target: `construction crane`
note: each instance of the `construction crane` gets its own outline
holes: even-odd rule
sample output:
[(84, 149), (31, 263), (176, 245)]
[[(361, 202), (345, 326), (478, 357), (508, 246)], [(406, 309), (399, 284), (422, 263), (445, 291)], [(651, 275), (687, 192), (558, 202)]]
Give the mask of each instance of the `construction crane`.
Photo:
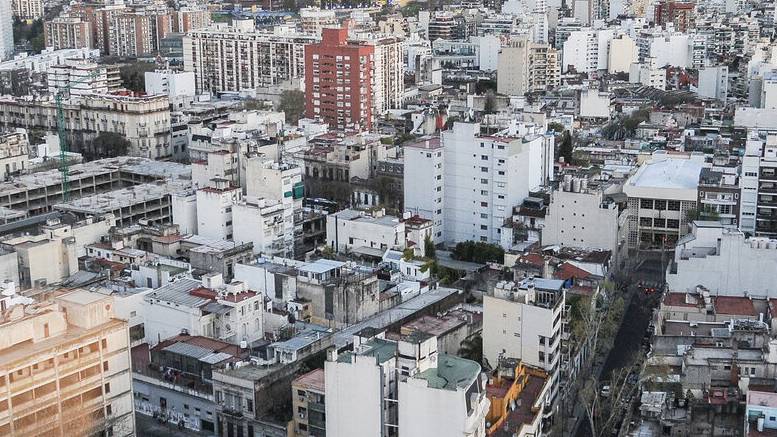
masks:
[(62, 198), (63, 202), (69, 201), (69, 164), (67, 159), (68, 145), (63, 104), (63, 97), (68, 94), (73, 87), (91, 80), (98, 76), (104, 69), (90, 71), (87, 75), (73, 81), (68, 80), (68, 85), (57, 89), (55, 96), (55, 101), (57, 116), (57, 127), (60, 150), (60, 168), (62, 179)]

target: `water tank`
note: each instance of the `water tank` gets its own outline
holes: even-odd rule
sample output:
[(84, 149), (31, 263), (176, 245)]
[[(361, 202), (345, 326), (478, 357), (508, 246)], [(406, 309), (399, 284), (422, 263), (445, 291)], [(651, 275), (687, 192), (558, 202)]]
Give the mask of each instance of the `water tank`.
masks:
[(579, 178), (574, 178), (572, 181), (572, 191), (576, 193), (578, 193), (580, 192), (581, 182)]
[(565, 176), (564, 174), (563, 185), (562, 190), (567, 192), (571, 191), (572, 187), (572, 175), (568, 174), (566, 174)]
[(763, 432), (764, 426), (764, 417), (762, 416), (763, 417), (758, 417), (757, 422), (757, 428), (758, 432)]

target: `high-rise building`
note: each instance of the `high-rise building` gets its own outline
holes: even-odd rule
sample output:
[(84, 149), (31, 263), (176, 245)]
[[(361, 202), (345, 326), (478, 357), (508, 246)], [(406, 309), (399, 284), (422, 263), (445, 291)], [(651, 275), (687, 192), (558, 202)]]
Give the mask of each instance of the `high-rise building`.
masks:
[(12, 0), (13, 12), (14, 17), (24, 21), (30, 21), (42, 18), (43, 16), (43, 4), (42, 0)]
[(6, 293), (0, 301), (3, 311), (0, 328), (0, 382), (5, 389), (0, 394), (0, 434), (10, 436), (47, 435), (97, 435), (135, 436), (128, 330), (126, 321), (115, 319), (112, 297), (83, 290), (77, 290), (55, 297), (49, 301), (34, 303), (29, 299)]
[(671, 23), (675, 29), (683, 33), (687, 32), (689, 28), (693, 27), (694, 21), (695, 4), (692, 2), (668, 0), (664, 0), (655, 5), (655, 14), (654, 21), (657, 26), (665, 26)]
[(258, 88), (276, 86), (286, 81), (304, 78), (304, 61), (305, 45), (318, 40), (315, 36), (301, 34), (286, 27), (278, 26), (271, 32), (257, 30), (252, 20), (235, 20), (232, 26), (220, 24), (203, 29), (192, 31), (183, 38), (184, 70), (194, 72), (198, 92), (217, 92), (251, 90)]
[(498, 57), (497, 80), (497, 89), (500, 94), (513, 95), (522, 95), (528, 92), (543, 91), (560, 83), (560, 69), (557, 51), (548, 44), (534, 43), (525, 38), (512, 41), (501, 49)]
[(437, 353), (437, 336), (416, 331), (396, 341), (386, 339), (384, 332), (371, 328), (366, 328), (354, 334), (354, 351), (338, 355), (336, 350), (331, 350), (325, 363), (326, 423), (326, 434), (334, 436), (397, 436), (418, 437), (431, 435), (485, 437), (485, 417), (488, 413), (490, 403), (484, 390), (487, 378), (481, 377), (481, 366), (476, 362), (454, 356)]
[(330, 128), (340, 130), (368, 130), (372, 128), (373, 102), (374, 46), (348, 42), (348, 27), (337, 29), (322, 29), (322, 42), (315, 44), (310, 44), (305, 47), (305, 69), (306, 113), (307, 117), (320, 119), (329, 124)]
[(491, 293), (483, 296), (483, 357), (490, 363), (498, 363), (503, 359), (517, 359), (526, 364), (543, 369), (549, 373), (552, 398), (558, 392), (563, 320), (562, 315), (565, 304), (566, 289), (562, 280), (537, 278), (525, 278), (518, 282), (499, 282)]
[(95, 44), (93, 37), (93, 30), (90, 22), (80, 16), (60, 16), (44, 23), (44, 35), (46, 47), (51, 47), (57, 50), (72, 48), (93, 48)]
[(5, 60), (11, 58), (14, 52), (13, 21), (13, 18), (11, 4), (11, 0), (0, 0), (0, 60)]
[(184, 33), (208, 27), (211, 23), (211, 13), (206, 9), (197, 9), (185, 8), (171, 12), (172, 20), (172, 32), (180, 33)]
[(753, 130), (748, 133), (745, 155), (742, 159), (741, 178), (740, 176), (741, 198), (739, 224), (741, 231), (749, 235), (765, 236), (772, 237), (777, 236), (777, 134)]
[(368, 38), (365, 43), (374, 47), (373, 78), (373, 116), (378, 117), (390, 109), (401, 108), (404, 91), (403, 39), (395, 37)]
[[(444, 171), (443, 167), (445, 151), (439, 138), (422, 139), (415, 143), (404, 145), (404, 176), (404, 209), (413, 214), (432, 221), (433, 230), (432, 237), (435, 243), (441, 243), (443, 239), (443, 219), (444, 197), (442, 192), (444, 180)], [(424, 190), (418, 189), (425, 186)]]

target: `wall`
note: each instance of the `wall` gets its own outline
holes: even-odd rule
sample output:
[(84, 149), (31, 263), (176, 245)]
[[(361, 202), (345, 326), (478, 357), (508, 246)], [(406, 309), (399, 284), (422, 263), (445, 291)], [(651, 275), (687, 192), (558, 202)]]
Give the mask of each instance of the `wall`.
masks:
[(605, 208), (601, 208), (602, 197), (600, 193), (591, 194), (560, 191), (554, 191), (545, 218), (545, 226), (542, 230), (542, 245), (556, 245), (594, 249), (606, 249), (616, 253), (618, 245), (618, 208), (614, 203)]
[(376, 363), (375, 357), (363, 356), (355, 356), (355, 363), (342, 363), (330, 361), (325, 361), (326, 411), (327, 435), (336, 436), (375, 436), (382, 435), (382, 411), (383, 397), (382, 370)]

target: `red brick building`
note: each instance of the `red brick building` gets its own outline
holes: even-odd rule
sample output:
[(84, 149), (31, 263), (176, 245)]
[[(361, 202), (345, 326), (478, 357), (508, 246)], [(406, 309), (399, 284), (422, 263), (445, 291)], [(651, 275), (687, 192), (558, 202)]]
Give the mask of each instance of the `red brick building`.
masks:
[(664, 27), (668, 23), (673, 23), (675, 30), (685, 33), (688, 29), (693, 27), (694, 23), (694, 16), (695, 4), (691, 2), (681, 1), (665, 0), (658, 3), (655, 7), (655, 21), (656, 25)]
[(344, 28), (323, 29), (321, 43), (306, 45), (305, 50), (305, 72), (306, 116), (310, 118), (316, 118), (328, 123), (331, 129), (340, 130), (370, 130), (372, 123), (373, 92), (372, 85), (374, 46), (348, 43), (348, 28)]

